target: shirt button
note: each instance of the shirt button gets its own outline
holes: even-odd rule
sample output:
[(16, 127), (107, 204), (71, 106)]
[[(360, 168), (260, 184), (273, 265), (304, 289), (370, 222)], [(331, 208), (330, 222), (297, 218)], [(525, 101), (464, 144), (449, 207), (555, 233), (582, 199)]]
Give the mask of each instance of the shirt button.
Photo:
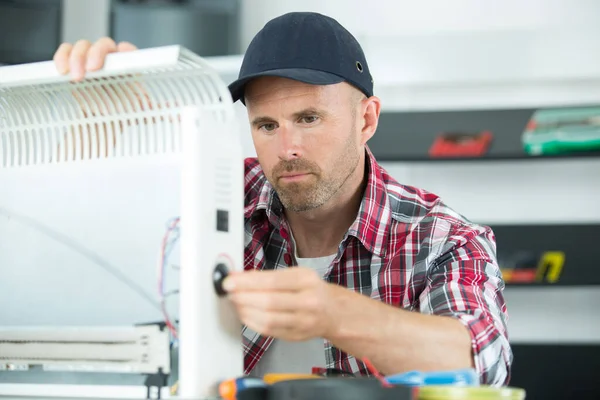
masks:
[(292, 259), (289, 253), (285, 253), (284, 256), (284, 260), (285, 262), (289, 267), (292, 263)]

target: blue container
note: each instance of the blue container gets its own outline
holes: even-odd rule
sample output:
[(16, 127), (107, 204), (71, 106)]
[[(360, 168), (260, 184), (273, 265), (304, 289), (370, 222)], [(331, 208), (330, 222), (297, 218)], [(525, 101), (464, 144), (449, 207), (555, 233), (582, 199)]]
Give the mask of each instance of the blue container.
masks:
[(440, 371), (428, 372), (412, 371), (400, 374), (385, 377), (385, 379), (388, 383), (396, 385), (417, 386), (440, 385), (473, 386), (479, 386), (479, 377), (477, 373), (474, 369), (458, 369), (460, 370)]

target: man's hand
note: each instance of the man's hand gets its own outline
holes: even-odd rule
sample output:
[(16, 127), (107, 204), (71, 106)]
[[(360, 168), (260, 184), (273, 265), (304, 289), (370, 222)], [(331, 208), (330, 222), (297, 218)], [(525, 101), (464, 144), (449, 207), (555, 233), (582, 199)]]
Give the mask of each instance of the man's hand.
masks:
[[(155, 104), (155, 100), (150, 97), (147, 91), (140, 82), (133, 81), (126, 84), (128, 88), (115, 96), (114, 90), (108, 90), (105, 84), (88, 87), (85, 91), (89, 94), (83, 95), (81, 90), (72, 90), (72, 95), (81, 108), (81, 114), (86, 118), (90, 118), (118, 114), (122, 114), (119, 109), (124, 110), (128, 113), (130, 109), (144, 110), (165, 107), (169, 104)], [(74, 44), (62, 43), (55, 53), (53, 58), (55, 66), (59, 73), (64, 75), (69, 74), (72, 80), (76, 82), (82, 81), (88, 72), (96, 71), (103, 68), (108, 54), (119, 52), (127, 52), (137, 50), (136, 46), (127, 42), (117, 43), (109, 37), (104, 37), (93, 43), (86, 40), (79, 40)], [(130, 119), (125, 120), (119, 119), (119, 130), (113, 134), (114, 127), (109, 127), (107, 122), (101, 122), (98, 129), (91, 128), (90, 125), (73, 125), (64, 136), (63, 140), (71, 140), (75, 143), (80, 143), (80, 154), (89, 154), (93, 157), (106, 157), (114, 151), (118, 137), (127, 125), (138, 124), (156, 124), (158, 120), (162, 122), (166, 117), (161, 116), (134, 122)], [(63, 151), (69, 151), (68, 147), (59, 142), (56, 152), (57, 156)], [(112, 103), (115, 99), (126, 104), (120, 107), (115, 107)], [(65, 155), (66, 159), (74, 158), (74, 153)], [(96, 146), (91, 146), (95, 140)], [(88, 142), (88, 148), (83, 147)], [(89, 91), (95, 94), (90, 96)]]
[(415, 370), (429, 371), (438, 370), (447, 370), (473, 367), (472, 344), (471, 336), (463, 323), (452, 317), (425, 314), (400, 309), (343, 287), (325, 282), (311, 269), (298, 267), (272, 271), (253, 271), (232, 273), (223, 284), (236, 308), (242, 322), (251, 329), (261, 334), (289, 341), (300, 341), (318, 337), (327, 339), (337, 348), (359, 359), (367, 358), (385, 375)]
[(243, 323), (253, 330), (261, 334), (289, 341), (300, 341), (318, 337), (328, 337), (336, 325), (335, 314), (332, 310), (332, 297), (338, 295), (337, 291), (343, 289), (323, 281), (313, 269), (300, 267), (295, 267), (286, 269), (271, 271), (252, 271), (233, 273), (224, 281), (224, 289), (229, 292), (229, 297), (236, 307), (239, 316)]
[(78, 81), (82, 80), (87, 72), (99, 70), (103, 67), (106, 57), (109, 53), (131, 51), (138, 49), (133, 44), (126, 42), (122, 42), (118, 44), (111, 38), (106, 37), (100, 39), (93, 44), (89, 41), (85, 40), (78, 40), (75, 44), (65, 43), (61, 44), (55, 53), (53, 59), (57, 69), (61, 74), (65, 74), (69, 73), (74, 81)]

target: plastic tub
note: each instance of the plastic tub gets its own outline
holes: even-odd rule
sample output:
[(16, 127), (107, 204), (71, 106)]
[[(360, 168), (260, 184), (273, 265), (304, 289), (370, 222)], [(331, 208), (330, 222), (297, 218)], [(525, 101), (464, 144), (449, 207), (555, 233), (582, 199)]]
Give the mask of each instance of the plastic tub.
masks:
[(519, 388), (505, 387), (499, 388), (488, 386), (470, 387), (448, 386), (424, 386), (418, 389), (418, 400), (525, 400), (526, 394), (524, 390)]

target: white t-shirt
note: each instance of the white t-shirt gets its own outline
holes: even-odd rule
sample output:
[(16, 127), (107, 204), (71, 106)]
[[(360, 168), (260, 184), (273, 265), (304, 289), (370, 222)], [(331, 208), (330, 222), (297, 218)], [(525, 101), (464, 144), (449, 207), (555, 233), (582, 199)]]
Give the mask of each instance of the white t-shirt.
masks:
[[(252, 376), (261, 377), (268, 373), (311, 373), (312, 367), (326, 367), (324, 347), (324, 340), (320, 338), (310, 340), (301, 342), (291, 342), (275, 339), (266, 352), (257, 364), (251, 373)], [(326, 273), (335, 257), (335, 254), (329, 256), (314, 258), (300, 258), (296, 256), (296, 259), (299, 266), (312, 268), (324, 279)]]

